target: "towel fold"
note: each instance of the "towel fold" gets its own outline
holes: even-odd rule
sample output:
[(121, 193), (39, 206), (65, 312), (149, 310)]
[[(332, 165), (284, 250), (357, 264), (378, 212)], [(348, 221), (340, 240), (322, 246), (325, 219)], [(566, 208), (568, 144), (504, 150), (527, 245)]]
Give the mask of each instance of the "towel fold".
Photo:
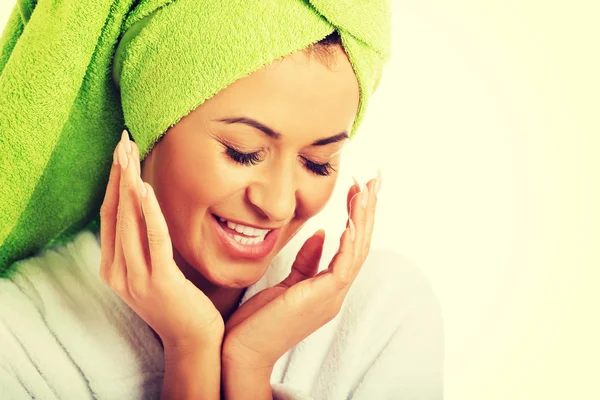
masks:
[(91, 0), (84, 1), (19, 0), (12, 12), (0, 42), (0, 275), (8, 275), (12, 263), (53, 244), (68, 241), (76, 232), (96, 221), (108, 178), (114, 148), (125, 126), (140, 148), (142, 159), (169, 127), (228, 85), (272, 62), (306, 47), (337, 30), (357, 77), (360, 93), (359, 110), (350, 136), (355, 134), (364, 114), (369, 98), (379, 83), (383, 64), (390, 56), (390, 1), (386, 0)]

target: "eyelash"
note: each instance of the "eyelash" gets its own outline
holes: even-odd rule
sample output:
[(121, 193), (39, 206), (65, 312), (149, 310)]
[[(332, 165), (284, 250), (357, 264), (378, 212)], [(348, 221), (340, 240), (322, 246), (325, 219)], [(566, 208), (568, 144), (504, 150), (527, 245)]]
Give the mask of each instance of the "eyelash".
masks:
[[(262, 161), (259, 155), (259, 152), (247, 153), (243, 153), (236, 150), (231, 147), (227, 146), (226, 153), (233, 161), (242, 165), (248, 166), (252, 166), (256, 165), (261, 161)], [(315, 163), (303, 157), (302, 157), (305, 162), (306, 168), (316, 175), (321, 176), (328, 176), (332, 174), (335, 170), (330, 163), (321, 164)]]

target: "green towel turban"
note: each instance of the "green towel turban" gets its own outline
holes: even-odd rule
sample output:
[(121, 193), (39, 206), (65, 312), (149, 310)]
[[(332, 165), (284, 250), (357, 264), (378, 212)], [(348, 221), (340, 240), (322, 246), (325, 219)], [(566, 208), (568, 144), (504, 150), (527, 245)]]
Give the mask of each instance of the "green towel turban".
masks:
[(165, 131), (202, 103), (235, 81), (281, 58), (303, 49), (337, 30), (356, 74), (360, 91), (359, 110), (350, 135), (354, 135), (363, 117), (369, 98), (379, 84), (383, 64), (390, 57), (390, 0), (90, 0), (82, 1), (18, 0), (0, 40), (0, 275), (7, 275), (16, 261), (34, 254), (42, 248), (66, 241), (83, 228), (97, 226), (98, 214), (106, 186), (114, 149), (125, 126), (139, 147), (143, 159)]

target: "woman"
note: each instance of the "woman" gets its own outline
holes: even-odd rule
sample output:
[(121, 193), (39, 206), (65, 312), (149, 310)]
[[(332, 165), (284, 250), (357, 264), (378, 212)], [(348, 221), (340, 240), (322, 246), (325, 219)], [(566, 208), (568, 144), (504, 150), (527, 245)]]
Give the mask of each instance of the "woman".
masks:
[[(283, 279), (273, 286), (258, 281), (274, 268), (274, 258), (303, 225), (326, 205), (336, 184), (342, 150), (356, 124), (361, 105), (361, 87), (339, 35), (335, 32), (322, 41), (295, 52), (233, 81), (169, 127), (159, 140), (142, 150), (124, 133), (115, 150), (101, 213), (100, 246), (85, 230), (71, 242), (23, 262), (0, 292), (2, 303), (36, 308), (38, 325), (56, 339), (71, 370), (52, 371), (22, 331), (19, 335), (14, 310), (3, 309), (4, 341), (14, 344), (2, 357), (1, 380), (12, 398), (16, 393), (38, 397), (79, 398), (85, 393), (100, 398), (173, 398), (239, 399), (286, 398), (411, 398), (428, 399), (441, 398), (440, 322), (436, 302), (423, 279), (391, 253), (369, 253), (380, 175), (360, 188), (357, 183), (348, 190), (348, 222), (337, 251), (327, 269), (318, 273), (325, 232), (319, 231), (306, 241)], [(114, 369), (122, 361), (127, 365), (115, 376), (128, 379), (109, 382), (85, 357), (83, 349), (97, 361), (116, 348), (124, 352), (123, 357), (105, 357), (102, 362)], [(18, 361), (29, 359), (37, 372), (38, 382)], [(107, 285), (102, 290), (88, 272), (96, 273)], [(53, 306), (61, 309), (58, 318), (49, 311)], [(106, 290), (115, 291), (110, 304)], [(79, 335), (64, 330), (70, 324)], [(135, 314), (127, 311), (118, 301), (124, 302)], [(135, 332), (138, 341), (126, 341)], [(62, 379), (71, 376), (71, 388)]]

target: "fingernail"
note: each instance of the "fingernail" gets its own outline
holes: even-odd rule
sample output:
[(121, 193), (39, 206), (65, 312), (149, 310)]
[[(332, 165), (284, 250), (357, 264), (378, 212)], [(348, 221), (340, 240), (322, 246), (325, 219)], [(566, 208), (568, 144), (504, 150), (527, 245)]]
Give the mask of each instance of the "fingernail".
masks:
[(117, 150), (119, 162), (122, 168), (122, 169), (126, 169), (128, 165), (128, 161), (127, 156), (123, 148), (123, 146), (122, 142), (117, 146)]
[(126, 129), (124, 131), (123, 129), (121, 140), (125, 148), (126, 153), (131, 153), (132, 150), (130, 142), (128, 133)]
[(360, 191), (360, 185), (357, 179), (353, 176), (352, 178), (354, 182), (357, 189), (358, 190)]
[(355, 227), (353, 222), (351, 218), (349, 218), (349, 220), (350, 236), (351, 239), (354, 243), (355, 237)]
[(138, 187), (140, 194), (142, 198), (145, 198), (147, 194), (147, 190), (144, 184), (144, 183), (140, 177), (138, 177)]
[(118, 145), (113, 152), (113, 165), (117, 165), (118, 164), (117, 153)]
[(378, 169), (377, 173), (377, 177), (375, 187), (375, 191), (376, 195), (378, 194), (381, 187), (381, 181), (382, 179), (380, 169)]
[(365, 183), (362, 194), (362, 204), (363, 208), (366, 208), (369, 196), (369, 192), (368, 187)]

